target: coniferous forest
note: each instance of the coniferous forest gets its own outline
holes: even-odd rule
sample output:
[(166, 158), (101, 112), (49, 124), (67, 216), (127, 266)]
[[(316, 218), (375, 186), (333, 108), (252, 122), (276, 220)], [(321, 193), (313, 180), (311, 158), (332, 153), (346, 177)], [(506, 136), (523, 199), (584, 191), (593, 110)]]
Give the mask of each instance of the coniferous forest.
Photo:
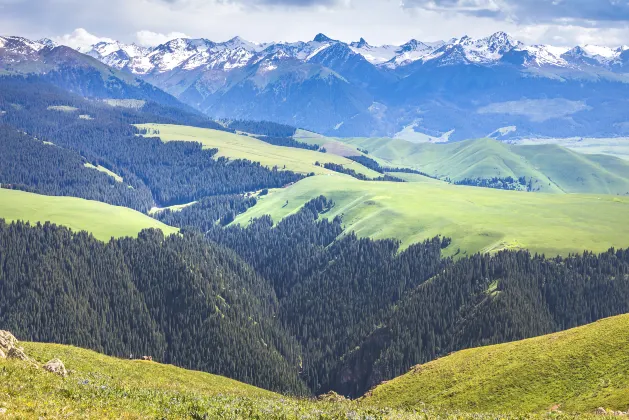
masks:
[[(157, 361), (220, 374), (268, 389), (296, 395), (312, 395), (334, 390), (347, 396), (359, 396), (378, 383), (406, 372), (410, 367), (465, 348), (522, 339), (578, 326), (609, 316), (629, 312), (629, 250), (613, 250), (597, 255), (588, 252), (564, 258), (536, 255), (521, 250), (469, 256), (456, 260), (443, 257), (443, 250), (452, 245), (449, 238), (438, 236), (402, 249), (398, 241), (364, 239), (344, 229), (343, 217), (324, 218), (336, 203), (321, 195), (281, 221), (261, 216), (243, 227), (230, 223), (258, 202), (250, 193), (281, 187), (304, 178), (302, 174), (267, 168), (247, 160), (216, 159), (217, 150), (203, 150), (200, 144), (144, 138), (132, 124), (153, 122), (247, 131), (272, 138), (288, 138), (296, 132), (288, 126), (240, 121), (221, 126), (194, 113), (153, 102), (140, 109), (113, 107), (97, 100), (80, 97), (50, 85), (44, 77), (0, 77), (0, 146), (0, 184), (41, 194), (77, 196), (146, 211), (152, 207), (196, 202), (182, 209), (158, 211), (154, 217), (183, 231), (167, 238), (157, 230), (143, 230), (137, 238), (113, 239), (104, 244), (88, 234), (49, 224), (0, 223), (0, 326), (27, 340), (73, 344), (121, 357), (151, 356)], [(364, 156), (355, 160), (381, 173), (393, 171)], [(48, 108), (62, 105), (75, 108), (90, 119)], [(106, 168), (121, 178), (122, 182), (89, 166)], [(402, 181), (386, 174), (376, 180)], [(343, 167), (329, 167), (359, 177)]]

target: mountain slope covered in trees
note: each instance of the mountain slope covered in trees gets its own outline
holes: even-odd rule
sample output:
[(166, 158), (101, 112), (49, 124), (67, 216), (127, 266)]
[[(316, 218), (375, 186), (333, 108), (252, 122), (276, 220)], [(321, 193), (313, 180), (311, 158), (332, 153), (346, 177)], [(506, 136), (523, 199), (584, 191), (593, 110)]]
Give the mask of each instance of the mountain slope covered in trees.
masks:
[[(68, 150), (63, 153), (67, 161), (74, 152), (74, 168), (70, 171), (77, 171), (76, 162), (79, 156), (95, 166), (99, 165), (120, 175), (133, 189), (120, 198), (122, 187), (116, 184), (101, 197), (96, 197), (98, 185), (80, 191), (58, 179), (54, 181), (63, 187), (39, 187), (43, 192), (64, 195), (72, 193), (85, 198), (98, 198), (113, 204), (122, 203), (139, 211), (147, 211), (156, 204), (167, 205), (187, 203), (211, 195), (242, 193), (265, 188), (280, 187), (298, 180), (303, 176), (291, 172), (265, 168), (258, 163), (243, 159), (233, 160), (216, 157), (217, 149), (204, 150), (198, 142), (172, 142), (164, 145), (159, 139), (137, 136), (140, 132), (132, 124), (160, 121), (165, 123), (190, 122), (212, 127), (218, 124), (180, 111), (172, 114), (169, 109), (156, 105), (138, 110), (111, 106), (105, 103), (87, 100), (54, 87), (37, 76), (0, 78), (0, 107), (4, 112), (0, 117), (0, 122), (16, 130), (24, 131), (33, 137)], [(13, 153), (22, 153), (23, 165), (19, 169), (28, 173), (39, 173), (34, 155), (46, 151), (49, 156), (53, 151), (40, 148), (27, 149), (26, 144), (13, 149)], [(29, 180), (16, 173), (7, 173), (1, 183), (23, 183), (25, 188), (37, 186), (34, 179)], [(77, 108), (75, 112), (59, 112), (53, 107)], [(77, 172), (76, 178), (84, 178)], [(87, 114), (90, 118), (79, 118)]]
[(29, 227), (21, 223), (8, 224), (0, 222), (0, 280), (0, 324), (25, 339), (72, 344), (120, 356), (149, 354), (163, 362), (225, 375), (266, 388), (288, 393), (303, 394), (308, 392), (298, 375), (299, 345), (277, 322), (278, 303), (273, 291), (265, 281), (231, 252), (192, 235), (165, 237), (159, 230), (144, 230), (137, 239), (125, 238), (103, 243), (83, 232), (72, 234), (65, 228), (48, 225)]

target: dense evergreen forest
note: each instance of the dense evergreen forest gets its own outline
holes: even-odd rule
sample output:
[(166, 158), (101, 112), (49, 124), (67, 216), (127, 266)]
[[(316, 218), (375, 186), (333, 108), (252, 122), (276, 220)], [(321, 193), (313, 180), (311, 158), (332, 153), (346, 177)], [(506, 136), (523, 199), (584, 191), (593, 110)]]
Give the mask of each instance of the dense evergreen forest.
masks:
[(334, 163), (324, 163), (323, 166), (326, 169), (352, 176), (357, 179), (364, 181), (378, 181), (401, 182), (407, 182), (402, 179), (386, 174), (382, 176), (375, 178), (370, 178), (363, 174), (357, 172), (351, 168), (347, 168), (342, 165)]
[(113, 240), (106, 244), (83, 232), (74, 234), (67, 229), (47, 224), (30, 227), (22, 223), (7, 224), (0, 220), (0, 325), (26, 340), (68, 343), (122, 357), (149, 355), (160, 361), (188, 368), (213, 372), (277, 391), (300, 394), (308, 392), (298, 376), (300, 346), (276, 321), (279, 304), (271, 287), (234, 253), (194, 235), (175, 235), (165, 238), (160, 230), (145, 230), (135, 239)]
[(86, 167), (87, 161), (77, 153), (52, 144), (46, 144), (20, 132), (12, 127), (0, 125), (0, 182), (3, 188), (19, 189), (47, 195), (60, 195), (80, 197), (105, 202), (110, 204), (142, 209), (151, 208), (153, 201), (151, 191), (135, 178), (127, 179), (121, 182), (102, 172)]
[(343, 392), (358, 395), (379, 382), (404, 373), (412, 366), (461, 349), (523, 339), (563, 330), (590, 323), (602, 318), (629, 312), (629, 250), (610, 250), (599, 255), (587, 252), (567, 258), (548, 258), (523, 251), (504, 251), (494, 255), (475, 255), (452, 264), (444, 271), (409, 294), (353, 354), (346, 356), (333, 387)]
[(255, 136), (260, 140), (273, 145), (288, 147), (298, 148), (315, 151), (324, 151), (317, 145), (312, 145), (302, 142), (296, 140), (290, 137), (279, 137), (259, 136)]
[[(348, 156), (348, 159), (352, 160), (366, 167), (382, 174), (386, 172), (391, 173), (408, 173), (422, 175), (430, 178), (439, 179), (421, 171), (408, 168), (388, 167), (384, 167), (374, 160), (365, 156), (359, 155), (357, 156)], [(366, 152), (358, 148), (359, 151)]]
[(225, 126), (233, 130), (269, 137), (292, 138), (296, 132), (296, 128), (291, 126), (268, 121), (232, 120), (234, 121), (225, 121)]
[(532, 178), (527, 181), (525, 177), (520, 177), (516, 180), (515, 178), (510, 176), (502, 178), (500, 177), (486, 178), (467, 178), (454, 182), (455, 185), (462, 185), (508, 190), (518, 190), (531, 192), (534, 191), (533, 181)]
[[(191, 202), (207, 196), (241, 193), (267, 188), (277, 188), (298, 180), (303, 177), (292, 172), (262, 167), (259, 163), (245, 160), (214, 159), (217, 150), (203, 150), (201, 144), (188, 142), (170, 142), (165, 144), (156, 138), (137, 137), (138, 130), (129, 124), (135, 123), (154, 122), (191, 124), (198, 121), (199, 116), (183, 114), (182, 120), (176, 120), (170, 110), (156, 104), (150, 105), (147, 112), (110, 106), (101, 102), (89, 101), (54, 88), (34, 76), (28, 78), (0, 77), (0, 108), (6, 112), (0, 117), (2, 123), (24, 131), (40, 140), (51, 142), (63, 148), (76, 152), (94, 164), (100, 165), (120, 175), (138, 192), (135, 198), (126, 201), (130, 207), (144, 212), (152, 206), (146, 200), (146, 189), (150, 190), (155, 203), (165, 206)], [(75, 111), (58, 111), (50, 106), (74, 107)], [(38, 168), (30, 166), (23, 169), (37, 174)], [(25, 158), (25, 163), (35, 163), (35, 159)], [(3, 184), (18, 181), (0, 179)], [(110, 197), (106, 202), (115, 202), (116, 198)], [(89, 119), (78, 116), (88, 115)], [(207, 125), (217, 124), (209, 121)]]
[(179, 210), (174, 211), (169, 209), (156, 213), (153, 217), (171, 226), (175, 226), (185, 229), (190, 229), (202, 232), (206, 232), (216, 225), (217, 221), (221, 226), (226, 226), (234, 220), (237, 215), (243, 213), (248, 209), (258, 203), (255, 197), (246, 197), (242, 195), (224, 195), (222, 196), (206, 197), (193, 205)]
[(299, 340), (304, 352), (303, 378), (315, 393), (333, 389), (346, 395), (359, 396), (377, 383), (405, 372), (412, 366), (460, 349), (526, 338), (577, 326), (608, 316), (629, 312), (629, 251), (611, 251), (598, 256), (588, 253), (568, 258), (547, 258), (522, 251), (507, 251), (494, 255), (475, 255), (456, 261), (441, 258), (440, 250), (450, 245), (449, 238), (437, 238), (399, 252), (396, 241), (374, 241), (344, 234), (340, 217), (330, 221), (318, 217), (335, 204), (321, 197), (307, 204), (302, 211), (284, 219), (275, 226), (269, 217), (254, 220), (245, 228), (237, 226), (222, 228), (216, 224), (225, 214), (232, 214), (234, 206), (218, 208), (209, 222), (202, 219), (209, 210), (197, 205), (186, 208), (185, 223), (170, 219), (173, 225), (205, 231), (209, 239), (233, 249), (272, 285), (280, 304), (279, 317), (285, 327)]

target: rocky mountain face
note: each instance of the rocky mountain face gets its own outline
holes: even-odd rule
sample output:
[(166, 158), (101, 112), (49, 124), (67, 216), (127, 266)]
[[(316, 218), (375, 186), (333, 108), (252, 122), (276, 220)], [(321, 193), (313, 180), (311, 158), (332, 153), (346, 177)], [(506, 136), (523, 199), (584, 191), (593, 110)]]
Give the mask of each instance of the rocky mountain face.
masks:
[(105, 46), (100, 44), (101, 51), (108, 52), (106, 60), (101, 61), (66, 46), (59, 45), (48, 39), (34, 41), (19, 37), (0, 37), (0, 76), (30, 75), (73, 93), (92, 98), (107, 99), (135, 99), (154, 102), (168, 107), (181, 108), (189, 112), (198, 113), (175, 98), (132, 72), (119, 70), (114, 64), (114, 56), (120, 57), (127, 51), (131, 53), (148, 50), (139, 47), (125, 46), (121, 44)]
[[(502, 31), (482, 39), (466, 37), (431, 43), (412, 40), (402, 45), (371, 46), (364, 38), (348, 44), (320, 34), (307, 42), (255, 44), (237, 37), (221, 43), (203, 39), (178, 39), (150, 48), (116, 42), (97, 44), (81, 52), (121, 72), (137, 77), (162, 89), (189, 105), (215, 118), (266, 119), (338, 136), (391, 136), (397, 134), (414, 141), (454, 140), (491, 135), (503, 139), (535, 137), (613, 137), (629, 135), (629, 116), (624, 111), (629, 91), (629, 46), (613, 48), (588, 45), (566, 48), (543, 45), (525, 45)], [(8, 66), (21, 56), (38, 55), (52, 47), (49, 41), (39, 41), (20, 48), (7, 48), (16, 38), (0, 38), (0, 62)]]

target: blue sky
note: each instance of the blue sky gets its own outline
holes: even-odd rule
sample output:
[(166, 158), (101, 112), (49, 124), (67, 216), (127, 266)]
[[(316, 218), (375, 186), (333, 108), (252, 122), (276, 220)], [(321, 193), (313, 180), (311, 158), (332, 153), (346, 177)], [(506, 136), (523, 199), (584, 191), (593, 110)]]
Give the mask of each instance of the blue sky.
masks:
[(502, 30), (527, 43), (546, 43), (569, 46), (590, 43), (614, 46), (629, 43), (629, 0), (140, 0), (0, 0), (0, 33), (7, 35), (20, 35), (32, 38), (49, 37), (76, 45), (88, 44), (104, 37), (150, 45), (180, 36), (201, 37), (222, 41), (237, 35), (255, 42), (308, 40), (320, 31), (333, 38), (350, 41), (363, 37), (372, 44), (403, 43), (414, 37), (425, 42), (467, 35), (480, 37)]

